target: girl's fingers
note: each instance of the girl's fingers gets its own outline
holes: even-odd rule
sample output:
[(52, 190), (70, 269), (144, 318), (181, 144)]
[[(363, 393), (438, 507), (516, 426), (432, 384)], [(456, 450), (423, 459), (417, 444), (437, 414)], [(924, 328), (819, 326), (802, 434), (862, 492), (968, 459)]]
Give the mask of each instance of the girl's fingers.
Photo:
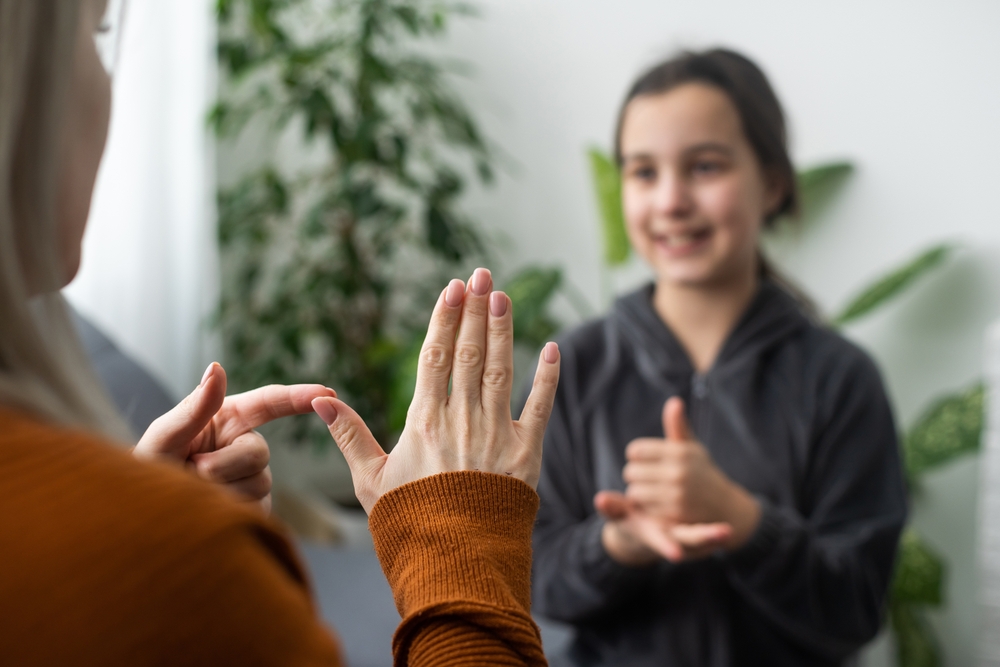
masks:
[(497, 424), (510, 422), (510, 399), (513, 382), (513, 324), (510, 298), (502, 292), (494, 291), (489, 297), (489, 308), (488, 331), (486, 345), (486, 358), (482, 378), (482, 404), (488, 415), (494, 419)]
[(594, 505), (597, 512), (607, 519), (613, 521), (622, 520), (628, 517), (630, 506), (623, 493), (615, 491), (599, 491), (594, 498)]
[(421, 348), (418, 365), (414, 397), (415, 402), (423, 401), (446, 402), (448, 395), (448, 384), (451, 376), (456, 334), (463, 309), (463, 303), (465, 296), (465, 285), (461, 280), (453, 279), (442, 293), (436, 305), (429, 324), (427, 333)]
[(664, 491), (662, 485), (657, 483), (639, 482), (631, 482), (626, 488), (625, 494), (627, 498), (638, 506), (648, 510), (661, 507), (665, 505)]
[(483, 370), (486, 351), (486, 337), (489, 295), (492, 289), (492, 277), (487, 269), (479, 268), (473, 273), (466, 296), (457, 338), (452, 366), (452, 400), (458, 398), (470, 405), (479, 406)]
[(219, 450), (191, 455), (198, 476), (209, 481), (220, 483), (230, 483), (256, 475), (267, 469), (269, 462), (269, 449), (266, 441), (257, 431), (250, 431), (237, 437), (228, 445)]
[(662, 418), (665, 436), (668, 440), (681, 441), (685, 441), (691, 439), (690, 430), (685, 412), (685, 407), (683, 399), (675, 396), (668, 399), (663, 407)]
[(624, 466), (622, 476), (623, 480), (626, 484), (641, 483), (655, 483), (663, 481), (665, 468), (659, 461), (651, 461), (641, 460), (639, 461), (631, 461)]
[(687, 549), (698, 550), (707, 548), (720, 547), (732, 534), (732, 527), (727, 523), (710, 523), (706, 524), (678, 524), (671, 529), (671, 537)]
[(681, 544), (676, 541), (670, 533), (656, 527), (651, 530), (644, 531), (643, 540), (647, 546), (657, 552), (664, 558), (672, 562), (677, 563), (683, 561), (685, 557), (685, 551)]
[(626, 458), (630, 461), (634, 461), (657, 462), (664, 458), (667, 452), (667, 446), (665, 440), (653, 438), (640, 438), (630, 442), (627, 446), (625, 452)]
[(532, 443), (540, 448), (551, 411), (559, 379), (560, 361), (559, 349), (555, 342), (549, 342), (542, 349), (530, 393), (520, 416), (519, 423), (520, 427), (526, 431)]

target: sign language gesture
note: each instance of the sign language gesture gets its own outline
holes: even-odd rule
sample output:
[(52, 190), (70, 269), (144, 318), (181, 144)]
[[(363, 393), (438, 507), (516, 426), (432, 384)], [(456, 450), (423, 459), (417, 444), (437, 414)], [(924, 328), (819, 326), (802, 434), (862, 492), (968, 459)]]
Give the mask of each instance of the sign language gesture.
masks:
[(269, 448), (264, 438), (253, 429), (281, 417), (312, 412), (311, 401), (320, 396), (335, 396), (335, 391), (321, 385), (271, 385), (233, 396), (226, 397), (227, 377), (221, 365), (213, 363), (206, 371), (200, 385), (173, 409), (152, 423), (132, 452), (138, 457), (170, 459), (183, 462), (200, 477), (220, 484), (251, 500), (259, 502), (266, 512), (270, 509), (271, 474), (269, 467)]
[(559, 374), (559, 354), (555, 343), (548, 343), (542, 351), (530, 396), (519, 421), (513, 421), (509, 407), (513, 376), (513, 324), (510, 299), (503, 292), (492, 292), (492, 278), (486, 269), (476, 269), (467, 291), (461, 280), (453, 280), (438, 298), (421, 351), (414, 397), (408, 412), (405, 428), (395, 448), (387, 455), (357, 413), (337, 398), (318, 398), (312, 402), (316, 412), (328, 425), (351, 470), (357, 497), (368, 514), (384, 493), (409, 482), (442, 472), (473, 470), (516, 477), (536, 488), (540, 472), (543, 436), (552, 407)]
[(623, 471), (623, 478), (627, 485), (625, 494), (603, 490), (594, 497), (595, 507), (607, 520), (602, 537), (605, 547), (613, 558), (626, 564), (637, 565), (653, 562), (660, 557), (676, 562), (703, 557), (719, 549), (734, 550), (747, 541), (759, 522), (760, 506), (747, 491), (732, 481), (715, 465), (706, 449), (692, 437), (684, 412), (684, 402), (674, 396), (666, 402), (663, 412), (665, 439), (642, 438), (631, 441), (626, 450), (627, 463)]

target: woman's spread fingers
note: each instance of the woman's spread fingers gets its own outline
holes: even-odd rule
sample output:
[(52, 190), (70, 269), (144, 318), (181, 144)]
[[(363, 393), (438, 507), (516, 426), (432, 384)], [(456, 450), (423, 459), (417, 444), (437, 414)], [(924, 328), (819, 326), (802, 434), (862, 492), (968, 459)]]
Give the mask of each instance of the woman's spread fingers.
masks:
[(174, 408), (154, 421), (145, 432), (133, 452), (139, 456), (171, 456), (184, 461), (193, 451), (197, 451), (203, 446), (201, 435), (205, 428), (224, 404), (226, 389), (226, 374), (219, 363), (213, 363), (208, 367), (198, 387)]
[(482, 379), (482, 403), (487, 412), (499, 423), (510, 423), (510, 399), (513, 381), (513, 324), (510, 299), (505, 293), (496, 291), (489, 296), (489, 308), (488, 331), (486, 346), (486, 359)]
[(191, 455), (198, 477), (217, 483), (229, 483), (256, 475), (266, 469), (269, 463), (270, 452), (266, 441), (257, 431), (250, 431), (239, 436), (226, 446), (214, 451)]
[(549, 342), (543, 347), (533, 381), (532, 387), (518, 422), (520, 427), (525, 430), (533, 443), (541, 444), (552, 409), (554, 399), (558, 385), (560, 365), (560, 358), (558, 346), (553, 342)]
[(452, 365), (452, 381), (451, 400), (458, 399), (479, 407), (482, 378), (486, 349), (486, 338), (489, 295), (492, 289), (492, 280), (490, 272), (486, 269), (480, 268), (473, 273), (465, 299), (459, 330), (455, 345), (454, 359)]
[(417, 372), (414, 400), (419, 401), (428, 399), (443, 402), (447, 399), (449, 379), (451, 375), (456, 333), (460, 322), (466, 290), (465, 285), (461, 280), (453, 279), (442, 293), (436, 305), (429, 324), (427, 333), (421, 348)]

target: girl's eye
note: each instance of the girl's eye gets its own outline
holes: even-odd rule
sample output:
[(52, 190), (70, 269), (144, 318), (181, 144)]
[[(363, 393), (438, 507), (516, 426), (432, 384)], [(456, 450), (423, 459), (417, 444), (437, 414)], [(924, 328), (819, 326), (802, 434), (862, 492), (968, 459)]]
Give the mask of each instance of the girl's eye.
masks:
[(722, 166), (719, 162), (705, 161), (695, 162), (692, 168), (692, 172), (696, 175), (706, 175), (718, 173), (722, 170)]
[(644, 181), (653, 181), (656, 177), (656, 172), (654, 168), (649, 166), (640, 166), (632, 169), (631, 173), (632, 177)]

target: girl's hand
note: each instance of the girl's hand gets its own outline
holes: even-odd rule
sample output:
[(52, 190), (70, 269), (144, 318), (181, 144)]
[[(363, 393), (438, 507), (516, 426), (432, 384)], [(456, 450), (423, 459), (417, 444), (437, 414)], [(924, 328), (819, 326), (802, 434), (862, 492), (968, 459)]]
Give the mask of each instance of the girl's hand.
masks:
[(756, 501), (741, 487), (733, 482), (716, 466), (705, 448), (691, 437), (685, 416), (683, 400), (675, 397), (668, 400), (663, 412), (665, 439), (639, 439), (630, 443), (626, 451), (627, 462), (622, 475), (627, 485), (625, 495), (604, 491), (595, 496), (595, 505), (601, 513), (614, 520), (614, 526), (605, 529), (605, 544), (628, 559), (637, 559), (641, 554), (639, 550), (622, 548), (630, 543), (624, 535), (645, 546), (647, 550), (674, 561), (700, 557), (719, 549), (736, 550), (748, 540), (759, 522), (760, 509)]
[(138, 457), (171, 459), (182, 462), (201, 478), (218, 483), (255, 502), (259, 502), (266, 512), (270, 509), (271, 474), (269, 467), (269, 448), (263, 437), (253, 429), (278, 418), (312, 412), (311, 401), (320, 396), (336, 396), (334, 391), (320, 385), (271, 385), (226, 398), (226, 374), (220, 364), (213, 363), (207, 370), (199, 386), (172, 410), (152, 423), (132, 452)]
[(602, 541), (606, 550), (613, 559), (622, 564), (632, 566), (648, 565), (662, 558), (675, 562), (680, 562), (704, 557), (723, 547), (732, 534), (732, 529), (728, 523), (677, 524), (644, 510), (619, 492), (603, 491), (595, 495), (594, 504), (598, 512), (607, 519), (602, 532)]
[(443, 472), (473, 470), (517, 477), (535, 488), (540, 474), (543, 435), (553, 403), (559, 372), (559, 350), (551, 341), (543, 349), (530, 395), (519, 421), (513, 421), (509, 408), (513, 377), (513, 325), (510, 300), (503, 292), (492, 292), (492, 278), (486, 269), (476, 269), (467, 291), (461, 280), (453, 280), (439, 297), (421, 350), (414, 399), (409, 408), (405, 428), (396, 446), (386, 455), (358, 414), (343, 402), (333, 398), (318, 398), (312, 402), (316, 412), (328, 425), (351, 470), (357, 498), (369, 514), (381, 495), (406, 483)]

